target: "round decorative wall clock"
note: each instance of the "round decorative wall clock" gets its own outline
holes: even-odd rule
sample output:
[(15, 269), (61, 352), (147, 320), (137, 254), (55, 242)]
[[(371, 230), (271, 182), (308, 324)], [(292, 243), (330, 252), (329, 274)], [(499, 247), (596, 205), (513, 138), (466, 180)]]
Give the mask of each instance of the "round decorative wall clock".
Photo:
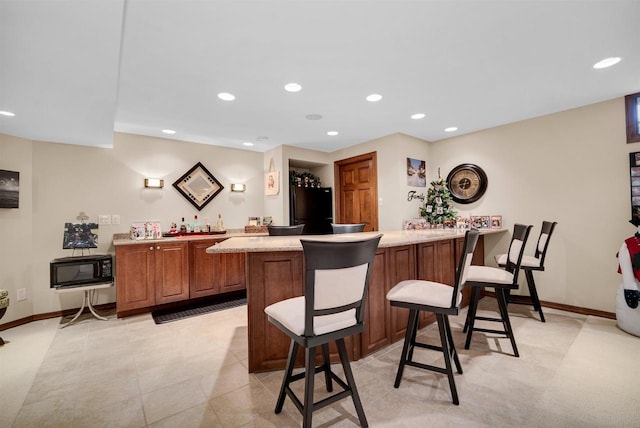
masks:
[(459, 203), (466, 204), (472, 203), (480, 199), (486, 191), (488, 182), (486, 174), (479, 166), (472, 164), (461, 164), (452, 169), (447, 178), (447, 185), (452, 195), (454, 201)]

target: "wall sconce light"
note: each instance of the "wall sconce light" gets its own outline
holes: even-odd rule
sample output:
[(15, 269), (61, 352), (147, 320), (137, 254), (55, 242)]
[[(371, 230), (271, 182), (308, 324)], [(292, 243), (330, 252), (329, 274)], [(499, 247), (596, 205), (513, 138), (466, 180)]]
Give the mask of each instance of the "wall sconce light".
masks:
[(234, 192), (245, 192), (246, 190), (246, 184), (234, 183), (232, 184), (231, 185), (231, 191)]
[(151, 178), (145, 178), (144, 180), (144, 184), (145, 188), (163, 188), (164, 184), (164, 180), (163, 179)]

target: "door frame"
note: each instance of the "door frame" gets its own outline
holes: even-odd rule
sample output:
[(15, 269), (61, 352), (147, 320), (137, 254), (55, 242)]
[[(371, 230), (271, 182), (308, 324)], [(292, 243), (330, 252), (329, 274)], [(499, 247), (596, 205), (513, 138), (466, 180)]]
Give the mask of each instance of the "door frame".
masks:
[(372, 206), (374, 211), (372, 218), (374, 219), (373, 231), (379, 230), (378, 205), (378, 191), (377, 168), (377, 152), (375, 151), (340, 160), (334, 162), (334, 175), (335, 197), (335, 222), (339, 224), (342, 220), (341, 193), (342, 192), (340, 176), (341, 168), (347, 165), (364, 161), (371, 161), (372, 167), (371, 166), (372, 180), (374, 183), (373, 188), (374, 198)]

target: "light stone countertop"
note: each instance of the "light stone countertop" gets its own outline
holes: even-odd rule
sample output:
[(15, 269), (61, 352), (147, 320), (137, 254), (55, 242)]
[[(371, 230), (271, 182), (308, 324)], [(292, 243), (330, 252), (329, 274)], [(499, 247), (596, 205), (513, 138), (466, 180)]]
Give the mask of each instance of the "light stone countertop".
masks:
[(131, 245), (151, 243), (190, 241), (220, 239), (225, 239), (234, 237), (254, 237), (267, 236), (267, 233), (246, 233), (241, 229), (228, 229), (226, 233), (204, 234), (203, 235), (197, 234), (190, 234), (173, 237), (165, 237), (158, 239), (139, 239), (141, 240), (130, 239), (128, 233), (118, 234), (118, 236), (114, 235), (113, 246)]
[[(389, 247), (413, 244), (464, 237), (465, 230), (447, 229), (449, 230), (393, 230), (389, 231), (320, 235), (270, 236), (259, 235), (251, 236), (237, 236), (214, 245), (206, 249), (207, 253), (267, 252), (284, 251), (302, 251), (302, 246), (299, 239), (337, 242), (371, 238), (379, 234), (383, 235), (380, 242), (379, 247)], [(507, 229), (490, 229), (480, 231), (482, 235), (494, 234), (507, 232)]]

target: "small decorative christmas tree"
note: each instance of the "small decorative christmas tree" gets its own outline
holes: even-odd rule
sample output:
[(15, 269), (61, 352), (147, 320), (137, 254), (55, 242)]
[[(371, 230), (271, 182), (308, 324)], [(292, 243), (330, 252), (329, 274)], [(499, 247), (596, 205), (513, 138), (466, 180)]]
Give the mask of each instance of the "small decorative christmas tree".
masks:
[(440, 172), (438, 169), (438, 178), (430, 183), (431, 187), (428, 189), (425, 203), (423, 207), (420, 207), (420, 213), (422, 217), (426, 217), (427, 221), (431, 224), (442, 224), (444, 220), (455, 220), (457, 214), (452, 205), (453, 201), (452, 197), (448, 189), (446, 181), (440, 177)]

